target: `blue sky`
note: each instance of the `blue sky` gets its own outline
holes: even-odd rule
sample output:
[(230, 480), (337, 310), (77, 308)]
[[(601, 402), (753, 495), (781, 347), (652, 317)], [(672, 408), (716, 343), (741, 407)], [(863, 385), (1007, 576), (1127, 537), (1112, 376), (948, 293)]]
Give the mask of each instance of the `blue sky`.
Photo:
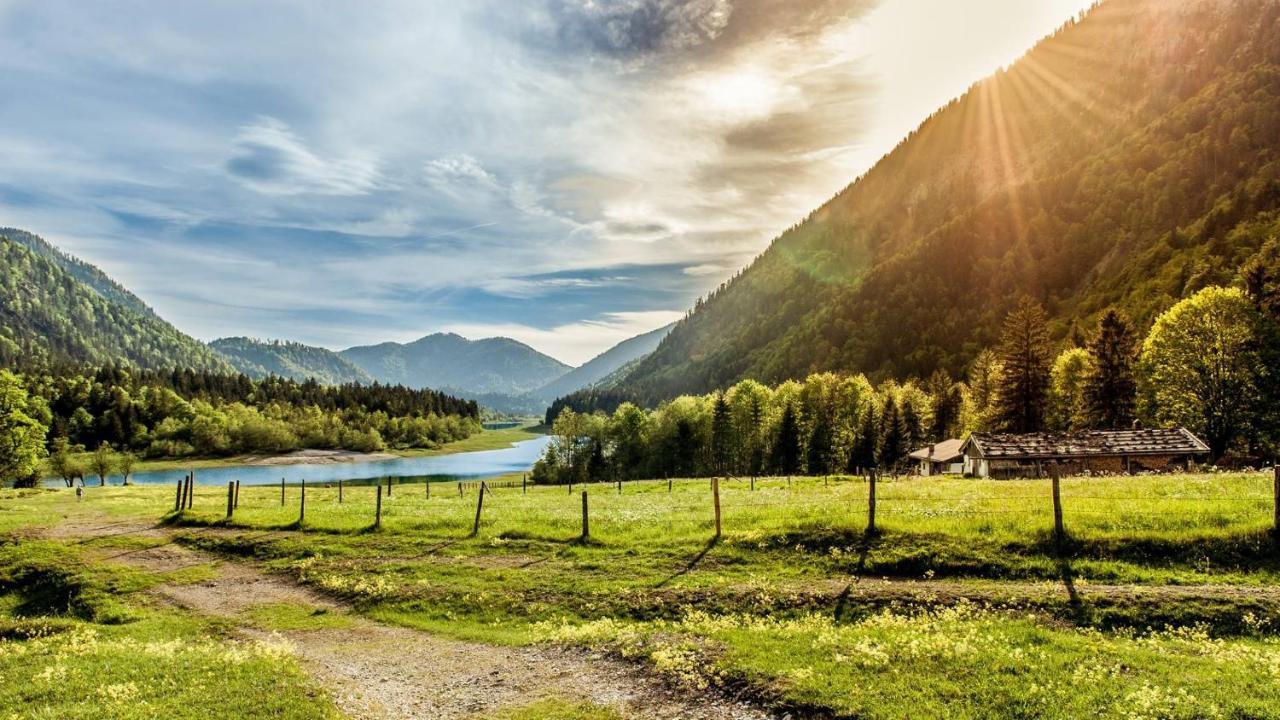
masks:
[(509, 335), (574, 365), (630, 336), (668, 323), (763, 249), (771, 238), (846, 185), (935, 108), (1019, 53), (1087, 4), (1086, 0), (990, 0), (968, 3), (931, 0), (528, 0), (99, 2), (0, 0), (0, 224), (23, 227), (104, 268), (182, 329), (205, 340), (232, 334), (289, 339), (337, 348), (449, 330), (471, 337)]

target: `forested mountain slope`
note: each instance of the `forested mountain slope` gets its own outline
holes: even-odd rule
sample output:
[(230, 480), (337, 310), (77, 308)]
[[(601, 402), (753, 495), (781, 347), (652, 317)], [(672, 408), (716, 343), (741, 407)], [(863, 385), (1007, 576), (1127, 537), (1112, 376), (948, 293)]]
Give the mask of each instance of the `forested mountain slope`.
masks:
[(370, 375), (336, 353), (327, 349), (294, 342), (271, 341), (266, 342), (244, 337), (215, 339), (208, 345), (225, 358), (239, 371), (255, 379), (261, 379), (270, 375), (298, 380), (313, 379), (324, 385), (340, 385), (348, 383), (370, 383), (374, 381)]
[(390, 342), (371, 346), (356, 347), (341, 351), (340, 355), (379, 381), (411, 387), (446, 387), (469, 395), (497, 393), (518, 395), (534, 390), (569, 371), (570, 367), (521, 343), (508, 338), (467, 339), (455, 334), (436, 333), (407, 344)]
[(46, 362), (100, 364), (119, 363), (147, 369), (169, 369), (178, 367), (231, 373), (231, 367), (201, 343), (184, 334), (154, 314), (139, 299), (92, 266), (67, 257), (30, 233), (13, 233), (22, 239), (12, 240), (7, 229), (0, 234), (0, 365), (28, 367)]
[(1144, 328), (1176, 300), (1212, 283), (1231, 283), (1239, 267), (1280, 224), (1280, 4), (1272, 0), (1108, 0), (1042, 42), (1013, 66), (974, 85), (969, 92), (933, 115), (870, 171), (777, 240), (747, 269), (699, 304), (623, 382), (627, 395), (651, 402), (685, 392), (700, 392), (750, 377), (770, 382), (830, 369), (866, 372), (878, 377), (925, 376), (940, 367), (958, 376), (980, 349), (994, 343), (1001, 319), (1020, 295), (1030, 294), (1048, 309), (1055, 339), (1064, 339), (1116, 304)]

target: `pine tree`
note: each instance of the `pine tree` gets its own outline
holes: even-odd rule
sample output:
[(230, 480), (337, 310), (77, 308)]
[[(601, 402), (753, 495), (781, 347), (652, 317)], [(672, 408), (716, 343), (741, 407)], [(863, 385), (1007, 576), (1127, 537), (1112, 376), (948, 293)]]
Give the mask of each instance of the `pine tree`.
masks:
[(932, 400), (932, 416), (928, 435), (934, 441), (941, 441), (951, 436), (960, 416), (963, 399), (958, 386), (945, 370), (938, 370), (931, 377), (928, 384), (929, 393)]
[(710, 449), (713, 472), (719, 475), (726, 474), (734, 457), (732, 420), (730, 408), (724, 393), (718, 393), (713, 408)]
[(881, 420), (882, 427), (877, 466), (895, 472), (901, 460), (907, 453), (908, 429), (905, 421), (892, 396), (889, 396), (886, 400)]
[(779, 426), (778, 435), (773, 448), (773, 464), (778, 473), (788, 475), (798, 474), (800, 457), (800, 434), (797, 419), (792, 405), (788, 404), (783, 413)]
[(855, 441), (850, 453), (848, 471), (855, 473), (859, 473), (870, 469), (876, 466), (879, 432), (875, 408), (871, 405), (862, 413), (862, 421), (856, 435)]
[(1112, 308), (1101, 319), (1097, 334), (1090, 340), (1088, 348), (1094, 360), (1092, 371), (1086, 376), (1084, 392), (1089, 424), (1093, 427), (1105, 429), (1118, 429), (1130, 427), (1134, 421), (1137, 387), (1133, 367), (1137, 350), (1137, 339), (1127, 319)]
[(1025, 296), (1006, 319), (998, 352), (1002, 370), (997, 382), (995, 426), (1002, 431), (1018, 433), (1038, 432), (1043, 429), (1050, 379), (1050, 352), (1045, 313), (1038, 303)]
[(820, 412), (815, 420), (807, 448), (807, 458), (808, 474), (813, 475), (824, 475), (829, 473), (831, 469), (831, 458), (833, 454), (833, 435), (830, 421), (825, 412)]

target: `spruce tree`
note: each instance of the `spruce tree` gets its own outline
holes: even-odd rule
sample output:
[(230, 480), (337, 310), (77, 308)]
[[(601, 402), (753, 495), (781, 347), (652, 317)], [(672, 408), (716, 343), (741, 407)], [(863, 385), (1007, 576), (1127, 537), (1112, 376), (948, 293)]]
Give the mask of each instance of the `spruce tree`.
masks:
[(889, 396), (886, 400), (881, 421), (882, 429), (879, 450), (877, 457), (877, 466), (895, 472), (901, 460), (907, 453), (908, 431), (906, 423), (893, 397)]
[(780, 421), (778, 433), (773, 449), (773, 462), (775, 470), (780, 474), (791, 475), (797, 474), (800, 468), (800, 432), (795, 412), (791, 404), (787, 404)]
[(1043, 429), (1050, 379), (1051, 358), (1045, 313), (1038, 303), (1025, 296), (1006, 319), (998, 352), (1001, 368), (997, 384), (995, 426), (1002, 431), (1018, 433), (1038, 432)]
[(874, 406), (869, 406), (862, 414), (862, 421), (856, 434), (856, 438), (850, 453), (848, 471), (855, 473), (863, 472), (876, 466), (879, 432), (876, 414)]
[(1088, 347), (1094, 361), (1092, 371), (1086, 376), (1084, 394), (1089, 423), (1092, 427), (1106, 429), (1120, 429), (1130, 427), (1134, 421), (1137, 386), (1133, 367), (1137, 350), (1137, 339), (1127, 319), (1112, 308), (1101, 319), (1097, 333), (1090, 341)]
[(825, 412), (820, 412), (815, 420), (807, 448), (807, 466), (809, 475), (824, 475), (829, 473), (831, 469), (831, 458), (833, 454), (833, 435), (830, 421)]
[(734, 455), (732, 419), (729, 405), (723, 393), (718, 393), (713, 409), (711, 432), (711, 462), (713, 470), (717, 475), (722, 475), (728, 472)]

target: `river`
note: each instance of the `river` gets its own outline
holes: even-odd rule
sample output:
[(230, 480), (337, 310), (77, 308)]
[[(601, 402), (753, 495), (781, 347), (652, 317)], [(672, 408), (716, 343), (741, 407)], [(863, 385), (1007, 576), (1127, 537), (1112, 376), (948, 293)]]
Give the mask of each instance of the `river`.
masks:
[[(550, 440), (550, 435), (517, 442), (510, 448), (429, 456), (323, 464), (304, 464), (261, 466), (228, 466), (195, 470), (198, 484), (225, 486), (228, 481), (240, 481), (242, 485), (278, 484), (282, 479), (291, 484), (304, 480), (317, 483), (388, 478), (413, 479), (417, 481), (436, 480), (481, 479), (529, 470)], [(188, 473), (185, 469), (134, 473), (130, 478), (132, 484), (174, 484)], [(96, 485), (96, 479), (85, 478), (88, 484)], [(117, 476), (109, 479), (114, 484), (120, 483)]]

